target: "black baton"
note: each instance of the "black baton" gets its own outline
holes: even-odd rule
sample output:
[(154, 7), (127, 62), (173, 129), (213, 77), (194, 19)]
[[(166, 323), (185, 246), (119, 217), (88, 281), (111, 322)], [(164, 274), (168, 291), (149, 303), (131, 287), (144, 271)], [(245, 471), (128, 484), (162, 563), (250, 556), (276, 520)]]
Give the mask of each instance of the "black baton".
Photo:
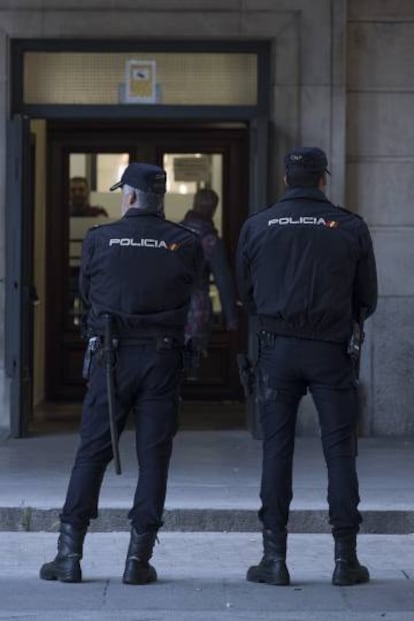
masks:
[(358, 433), (362, 409), (362, 398), (360, 382), (360, 367), (362, 351), (362, 346), (365, 338), (364, 325), (367, 313), (367, 309), (363, 307), (359, 311), (358, 319), (354, 322), (353, 333), (350, 341), (348, 345), (348, 353), (350, 356), (354, 366), (355, 377), (356, 381), (357, 399), (357, 424), (355, 430), (355, 454), (358, 455)]
[(106, 378), (108, 405), (108, 410), (111, 440), (116, 475), (120, 475), (122, 473), (120, 459), (118, 441), (118, 435), (115, 423), (114, 415), (115, 409), (115, 395), (114, 372), (114, 352), (112, 332), (112, 316), (109, 314), (105, 314), (104, 317), (105, 324), (104, 339), (104, 351)]
[(356, 379), (359, 384), (360, 372), (360, 366), (362, 351), (362, 347), (364, 340), (365, 336), (364, 329), (364, 324), (367, 313), (367, 308), (361, 308), (359, 314), (357, 321), (354, 324), (353, 334), (352, 335), (351, 340), (348, 346), (348, 353), (353, 361), (355, 372)]

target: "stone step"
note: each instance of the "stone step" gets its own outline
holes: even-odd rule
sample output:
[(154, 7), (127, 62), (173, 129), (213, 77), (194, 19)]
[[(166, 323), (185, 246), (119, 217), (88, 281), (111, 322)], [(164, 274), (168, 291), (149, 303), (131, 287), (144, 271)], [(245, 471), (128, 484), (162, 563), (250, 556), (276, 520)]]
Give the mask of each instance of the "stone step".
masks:
[[(261, 529), (256, 511), (248, 509), (170, 508), (165, 511), (163, 531), (195, 532), (200, 531), (233, 532), (255, 532)], [(60, 508), (45, 509), (27, 506), (19, 507), (0, 507), (0, 531), (53, 531), (58, 529)], [(363, 522), (360, 532), (378, 534), (414, 534), (414, 510), (400, 510), (380, 509), (362, 511)], [(311, 509), (309, 510), (292, 510), (290, 515), (289, 532), (294, 533), (330, 533), (327, 510)], [(130, 526), (127, 516), (128, 511), (124, 508), (103, 508), (99, 511), (99, 518), (91, 523), (91, 531), (99, 532), (118, 531), (128, 531)]]

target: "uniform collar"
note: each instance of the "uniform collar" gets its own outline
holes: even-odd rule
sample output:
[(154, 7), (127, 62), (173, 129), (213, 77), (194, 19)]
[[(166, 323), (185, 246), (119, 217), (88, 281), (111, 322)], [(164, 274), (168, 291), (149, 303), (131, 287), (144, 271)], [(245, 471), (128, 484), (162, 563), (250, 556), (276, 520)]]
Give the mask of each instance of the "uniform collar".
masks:
[(160, 212), (154, 212), (153, 210), (136, 208), (131, 208), (126, 211), (126, 212), (123, 217), (124, 218), (143, 216), (151, 216), (156, 217), (161, 219), (165, 219), (165, 217), (164, 213)]
[(325, 194), (317, 188), (296, 187), (287, 189), (285, 193), (279, 201), (286, 201), (298, 199), (306, 199), (316, 201), (329, 202)]

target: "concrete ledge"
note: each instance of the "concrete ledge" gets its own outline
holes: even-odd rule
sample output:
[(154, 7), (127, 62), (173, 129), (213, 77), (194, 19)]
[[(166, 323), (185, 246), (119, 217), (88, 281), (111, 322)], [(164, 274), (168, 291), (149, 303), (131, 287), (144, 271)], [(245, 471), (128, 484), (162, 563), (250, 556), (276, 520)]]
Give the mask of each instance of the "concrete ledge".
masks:
[(10, 429), (0, 426), (0, 444), (5, 443), (10, 437)]
[[(255, 511), (250, 510), (208, 509), (170, 509), (165, 512), (163, 531), (196, 532), (257, 532), (261, 528)], [(41, 509), (29, 507), (0, 507), (0, 531), (25, 531), (29, 532), (46, 531), (57, 531), (59, 523), (59, 509)], [(371, 510), (362, 512), (363, 518), (362, 533), (385, 534), (407, 534), (414, 533), (414, 511)], [(323, 510), (292, 510), (289, 528), (290, 533), (330, 533), (327, 512)], [(130, 528), (126, 509), (103, 508), (100, 512), (99, 518), (91, 524), (91, 532), (126, 531)]]

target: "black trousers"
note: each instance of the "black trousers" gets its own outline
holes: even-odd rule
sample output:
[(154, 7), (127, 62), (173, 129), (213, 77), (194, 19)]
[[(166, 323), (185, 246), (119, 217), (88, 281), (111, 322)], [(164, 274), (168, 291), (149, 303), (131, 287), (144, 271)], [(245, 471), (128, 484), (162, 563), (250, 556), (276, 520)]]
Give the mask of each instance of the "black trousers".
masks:
[(263, 338), (261, 342), (258, 365), (258, 384), (257, 397), (263, 433), (263, 459), (261, 489), (262, 506), (259, 515), (264, 527), (276, 533), (286, 533), (290, 503), (292, 499), (292, 470), (296, 421), (299, 402), (309, 388), (318, 412), (323, 450), (328, 472), (328, 490), (329, 518), (334, 538), (357, 533), (362, 518), (357, 508), (359, 501), (358, 480), (356, 470), (356, 430), (358, 406), (354, 371), (352, 363), (346, 352), (346, 345), (288, 337)]
[[(178, 404), (178, 393), (181, 374), (181, 352), (175, 349), (156, 351), (154, 345), (130, 346), (121, 344), (116, 353), (115, 377), (116, 389), (116, 423), (119, 436), (123, 431), (128, 415), (132, 410), (135, 417), (136, 439), (136, 450), (139, 473), (133, 506), (128, 516), (138, 532), (156, 531), (161, 527), (173, 438), (177, 430)], [(91, 519), (97, 518), (99, 493), (106, 467), (113, 457), (108, 416), (108, 406), (104, 364), (95, 358), (92, 365), (88, 390), (84, 401), (80, 434), (80, 442), (70, 479), (65, 503), (60, 517), (62, 522), (69, 523), (78, 529), (87, 528)]]

